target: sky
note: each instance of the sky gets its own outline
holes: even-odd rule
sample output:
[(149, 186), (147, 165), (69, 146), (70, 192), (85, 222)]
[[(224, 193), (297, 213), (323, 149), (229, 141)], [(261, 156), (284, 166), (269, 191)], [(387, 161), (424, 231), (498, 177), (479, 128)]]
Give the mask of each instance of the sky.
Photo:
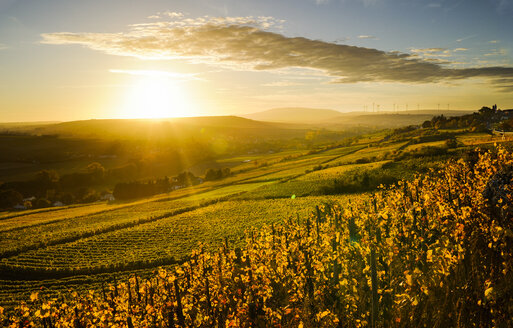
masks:
[(212, 115), (240, 115), (280, 107), (300, 107), (327, 108), (342, 111), (396, 111), (422, 109), (477, 109), (495, 104), (502, 108), (513, 108), (513, 0), (198, 0), (176, 1), (152, 0), (87, 0), (0, 0), (0, 122), (43, 121), (61, 121), (108, 118), (143, 118)]

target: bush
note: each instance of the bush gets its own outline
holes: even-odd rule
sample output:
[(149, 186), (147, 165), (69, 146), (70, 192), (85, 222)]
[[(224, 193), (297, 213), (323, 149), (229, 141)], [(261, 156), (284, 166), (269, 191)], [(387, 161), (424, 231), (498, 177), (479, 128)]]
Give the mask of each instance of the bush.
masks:
[(18, 192), (15, 190), (12, 189), (8, 190), (0, 190), (0, 208), (2, 208), (6, 209), (11, 208), (16, 205), (21, 204), (23, 200), (23, 196)]
[(40, 198), (36, 199), (33, 205), (34, 208), (44, 208), (51, 207), (52, 204), (51, 203), (48, 199), (44, 198)]
[(205, 176), (205, 180), (208, 181), (218, 180), (222, 179), (231, 175), (231, 172), (230, 168), (214, 169), (211, 168), (206, 171)]

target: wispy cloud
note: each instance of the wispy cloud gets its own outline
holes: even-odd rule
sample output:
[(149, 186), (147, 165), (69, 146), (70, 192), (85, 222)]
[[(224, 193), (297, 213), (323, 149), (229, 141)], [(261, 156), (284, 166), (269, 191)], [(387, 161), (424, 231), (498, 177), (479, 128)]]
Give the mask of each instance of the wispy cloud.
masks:
[(484, 56), (503, 56), (507, 55), (507, 50), (502, 48), (498, 49), (496, 49), (492, 50), (492, 52), (484, 54)]
[(442, 52), (446, 50), (446, 48), (421, 48), (417, 49), (411, 49), (412, 52), (417, 53), (438, 53)]
[(451, 57), (451, 50), (444, 48), (423, 48), (419, 49), (411, 49), (411, 52), (421, 57), (426, 58), (430, 58), (430, 61), (437, 61), (440, 63), (449, 63), (445, 60), (443, 60), (435, 59), (440, 57), (445, 58)]
[[(429, 83), (436, 83), (441, 81), (460, 80), (476, 77), (493, 79), (506, 78), (513, 78), (513, 67), (503, 66), (467, 68), (456, 69), (419, 57), (417, 53), (388, 52), (370, 48), (352, 46), (299, 37), (289, 37), (267, 30), (283, 22), (270, 17), (202, 17), (198, 19), (179, 19), (169, 22), (160, 22), (132, 25), (131, 30), (123, 33), (72, 33), (66, 32), (42, 34), (44, 44), (77, 44), (92, 49), (114, 55), (135, 57), (155, 60), (186, 59), (193, 63), (205, 63), (233, 69), (276, 70), (291, 68), (314, 69), (332, 78), (332, 83), (379, 82)], [(446, 49), (440, 48), (417, 49), (424, 50), (424, 54), (432, 52), (443, 55)]]
[(0, 43), (0, 50), (8, 49), (9, 47), (6, 45), (2, 43)]
[(167, 11), (163, 12), (158, 12), (157, 14), (146, 17), (152, 19), (157, 19), (169, 17), (170, 18), (180, 18), (184, 17), (184, 14), (180, 12), (176, 12)]
[(458, 39), (455, 41), (459, 43), (466, 40), (469, 39), (477, 37), (477, 35), (471, 35), (467, 36), (466, 36)]
[(503, 79), (498, 79), (494, 81), (494, 82), (498, 84), (498, 89), (503, 92), (513, 92), (513, 78), (505, 78)]
[(197, 74), (190, 74), (171, 72), (167, 71), (153, 70), (130, 70), (114, 69), (110, 69), (109, 72), (133, 75), (142, 76), (165, 78), (170, 78), (174, 80), (203, 80), (197, 77)]
[[(451, 49), (443, 48), (424, 48), (416, 49), (414, 48), (410, 50), (414, 54), (424, 58), (429, 58), (431, 62), (437, 58), (447, 58), (452, 57), (455, 53), (460, 52), (468, 51), (467, 48), (460, 47), (460, 48)], [(445, 60), (439, 60), (438, 59), (439, 63), (454, 64)]]
[(496, 44), (500, 42), (499, 40), (493, 40), (489, 41), (489, 43)]
[(430, 3), (426, 6), (429, 8), (440, 8), (441, 6), (441, 4), (439, 3)]
[(333, 43), (342, 43), (346, 42), (350, 40), (350, 37), (341, 37), (333, 41)]
[(274, 81), (276, 82), (272, 82), (264, 84), (263, 85), (263, 86), (274, 87), (281, 87), (296, 86), (303, 85), (303, 83), (301, 83), (290, 81)]
[(370, 39), (377, 40), (377, 37), (370, 35), (359, 35), (358, 38), (361, 39)]

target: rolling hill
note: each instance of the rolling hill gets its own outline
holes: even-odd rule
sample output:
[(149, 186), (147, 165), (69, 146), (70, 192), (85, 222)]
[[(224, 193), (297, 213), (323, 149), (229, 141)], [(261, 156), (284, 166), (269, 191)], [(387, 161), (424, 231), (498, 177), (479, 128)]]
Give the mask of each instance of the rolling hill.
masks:
[(205, 116), (201, 117), (174, 118), (164, 119), (97, 119), (33, 125), (8, 125), (0, 126), (4, 133), (24, 133), (34, 135), (57, 135), (63, 137), (70, 137), (104, 139), (142, 139), (151, 140), (199, 137), (198, 138), (226, 136), (233, 137), (245, 136), (256, 137), (292, 137), (304, 134), (305, 129), (298, 126), (257, 121), (235, 116)]
[(339, 117), (342, 113), (338, 111), (329, 109), (321, 109), (294, 107), (288, 108), (276, 108), (251, 114), (243, 115), (243, 117), (260, 121), (276, 122), (297, 123), (306, 124), (317, 123), (337, 117)]
[(449, 116), (459, 116), (472, 113), (474, 111), (468, 111), (456, 110), (452, 111), (448, 110), (416, 110), (396, 112), (347, 112), (343, 113), (335, 110), (327, 109), (303, 108), (294, 108), (277, 108), (242, 116), (255, 120), (271, 122), (278, 122), (292, 124), (299, 124), (308, 125), (312, 127), (333, 129), (337, 130), (359, 126), (379, 128), (399, 127), (406, 125), (415, 125), (423, 123), (425, 120), (429, 120), (434, 116), (440, 115)]

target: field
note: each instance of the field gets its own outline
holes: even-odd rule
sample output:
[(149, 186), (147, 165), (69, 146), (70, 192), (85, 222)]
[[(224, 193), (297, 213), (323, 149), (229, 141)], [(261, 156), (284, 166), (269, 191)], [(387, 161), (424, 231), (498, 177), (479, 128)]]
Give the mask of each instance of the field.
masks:
[[(181, 256), (184, 261), (151, 273), (141, 269), (111, 275), (105, 273), (89, 278), (83, 275), (47, 281), (1, 281), (5, 304), (13, 295), (30, 296), (29, 303), (18, 307), (12, 318), (33, 323), (57, 324), (74, 321), (81, 325), (151, 325), (160, 322), (166, 326), (235, 326), (332, 327), (349, 317), (355, 327), (380, 326), (406, 326), (412, 322), (423, 322), (430, 326), (482, 326), (492, 322), (505, 327), (510, 326), (511, 274), (510, 221), (511, 203), (495, 208), (488, 205), (490, 201), (500, 204), (511, 197), (489, 188), (490, 181), (501, 184), (501, 173), (513, 164), (513, 154), (501, 148), (495, 153), (482, 154), (473, 167), (463, 162), (454, 162), (435, 173), (373, 194), (347, 197), (311, 197), (284, 199), (220, 202), (189, 212), (96, 237), (88, 238), (45, 252), (27, 252), (27, 265), (49, 265), (54, 274), (62, 267), (88, 267), (175, 256)], [(82, 295), (72, 294), (65, 306), (48, 298), (68, 293), (65, 288), (77, 289)], [(474, 297), (476, 302), (453, 302)], [(491, 198), (484, 198), (489, 193), (497, 193)], [(463, 197), (454, 197), (464, 189)], [(84, 292), (84, 286), (89, 286), (91, 292)], [(484, 248), (471, 240), (488, 245)], [(9, 259), (23, 261), (23, 257)], [(147, 242), (149, 235), (154, 245)]]
[[(0, 215), (0, 305), (9, 309), (22, 300), (26, 300), (33, 290), (38, 289), (48, 297), (65, 293), (70, 289), (82, 291), (90, 289), (99, 291), (105, 283), (129, 278), (136, 274), (142, 277), (151, 277), (159, 266), (170, 270), (190, 259), (191, 252), (199, 247), (208, 252), (215, 252), (219, 247), (244, 248), (248, 238), (245, 232), (264, 229), (270, 225), (280, 226), (284, 222), (305, 222), (306, 218), (318, 215), (318, 208), (332, 208), (336, 205), (343, 213), (371, 195), (369, 191), (379, 185), (380, 180), (373, 184), (373, 178), (387, 176), (396, 179), (411, 178), (418, 172), (441, 167), (448, 157), (466, 149), (466, 145), (478, 142), (489, 143), (489, 137), (462, 132), (458, 138), (461, 147), (441, 157), (408, 157), (404, 155), (420, 150), (425, 146), (444, 147), (444, 141), (409, 144), (405, 141), (386, 141), (386, 134), (370, 135), (348, 144), (334, 144), (311, 151), (283, 151), (262, 156), (246, 155), (218, 160), (220, 166), (228, 163), (233, 174), (225, 178), (131, 202), (96, 203), (21, 212), (5, 212)], [(360, 183), (364, 175), (371, 177), (369, 188), (349, 189), (345, 192), (337, 183)]]

